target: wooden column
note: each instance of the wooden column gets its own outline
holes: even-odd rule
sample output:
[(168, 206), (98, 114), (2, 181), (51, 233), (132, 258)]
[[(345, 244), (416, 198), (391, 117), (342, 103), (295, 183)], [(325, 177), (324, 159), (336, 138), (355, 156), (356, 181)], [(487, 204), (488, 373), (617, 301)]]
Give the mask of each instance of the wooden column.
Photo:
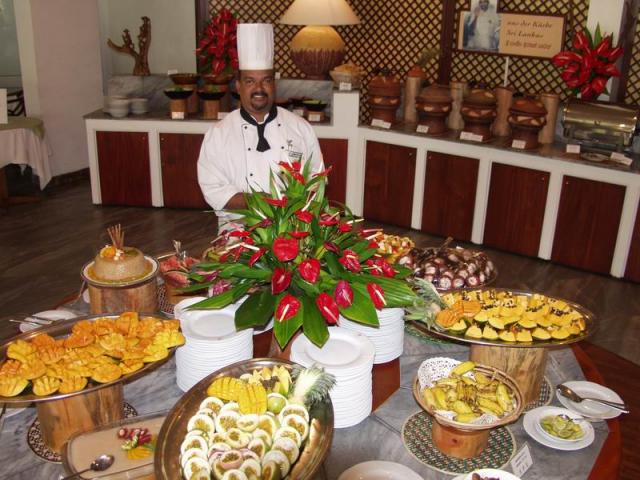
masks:
[(437, 82), (444, 85), (449, 84), (451, 77), (451, 68), (453, 52), (453, 47), (456, 28), (455, 22), (456, 0), (441, 0), (443, 5), (442, 12), (442, 20), (441, 22), (442, 28), (440, 40), (440, 53), (438, 69), (438, 78)]

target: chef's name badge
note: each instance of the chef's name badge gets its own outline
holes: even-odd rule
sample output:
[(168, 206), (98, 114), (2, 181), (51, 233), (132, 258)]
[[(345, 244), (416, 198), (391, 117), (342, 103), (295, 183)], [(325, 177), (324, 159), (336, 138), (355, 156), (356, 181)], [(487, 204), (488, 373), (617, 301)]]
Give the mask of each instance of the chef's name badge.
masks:
[(294, 149), (293, 143), (291, 140), (287, 140), (287, 149), (286, 151), (289, 161), (294, 162), (298, 161), (298, 162), (302, 160), (302, 152), (299, 152)]

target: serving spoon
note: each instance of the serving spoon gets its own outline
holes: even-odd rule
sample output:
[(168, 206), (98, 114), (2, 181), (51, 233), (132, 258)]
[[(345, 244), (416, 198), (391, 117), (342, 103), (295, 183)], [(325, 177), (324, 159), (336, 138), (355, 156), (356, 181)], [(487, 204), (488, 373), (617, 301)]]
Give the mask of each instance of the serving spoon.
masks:
[(90, 467), (84, 470), (77, 472), (72, 475), (63, 478), (60, 480), (68, 480), (76, 477), (86, 472), (91, 471), (103, 471), (109, 468), (114, 462), (114, 456), (112, 455), (103, 454), (98, 457), (91, 463)]
[(569, 399), (577, 403), (581, 403), (582, 401), (587, 400), (599, 403), (621, 411), (623, 413), (630, 413), (627, 405), (623, 403), (614, 402), (602, 399), (587, 397), (583, 397), (578, 394), (566, 385), (561, 384), (556, 387), (560, 394)]

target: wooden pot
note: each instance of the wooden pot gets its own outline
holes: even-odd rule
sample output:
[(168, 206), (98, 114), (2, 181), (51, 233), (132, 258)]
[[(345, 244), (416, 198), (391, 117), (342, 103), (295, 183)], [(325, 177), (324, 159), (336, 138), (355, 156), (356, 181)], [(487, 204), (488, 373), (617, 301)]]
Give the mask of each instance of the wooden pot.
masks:
[(90, 300), (91, 314), (121, 313), (126, 311), (153, 312), (157, 311), (157, 285), (156, 274), (147, 280), (127, 287), (107, 286), (102, 286), (88, 282), (88, 288)]
[(187, 105), (187, 99), (170, 99), (169, 104), (172, 119), (183, 119), (186, 117)]
[(203, 100), (203, 119), (209, 119), (218, 120), (218, 114), (220, 110), (220, 100)]
[(443, 453), (454, 458), (465, 459), (476, 457), (485, 450), (488, 444), (490, 429), (473, 431), (466, 431), (449, 426), (442, 425), (435, 419), (432, 420), (432, 437), (434, 446)]

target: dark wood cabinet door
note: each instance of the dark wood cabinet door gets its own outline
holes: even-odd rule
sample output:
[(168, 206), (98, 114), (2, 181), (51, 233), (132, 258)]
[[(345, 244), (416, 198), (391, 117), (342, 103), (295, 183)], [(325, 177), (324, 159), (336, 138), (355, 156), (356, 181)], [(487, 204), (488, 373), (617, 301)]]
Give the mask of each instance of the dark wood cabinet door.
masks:
[(348, 139), (318, 139), (326, 168), (333, 167), (328, 178), (329, 182), (326, 189), (326, 195), (330, 200), (344, 204), (346, 200), (347, 165), (348, 155)]
[(425, 184), (421, 230), (444, 237), (450, 236), (458, 240), (471, 241), (478, 172), (479, 160), (471, 158), (435, 152), (428, 152), (425, 179)]
[(635, 222), (631, 245), (627, 261), (625, 273), (625, 278), (636, 282), (640, 282), (640, 209), (638, 209)]
[(160, 148), (164, 205), (165, 207), (180, 208), (206, 208), (207, 205), (197, 181), (197, 163), (204, 134), (161, 133), (160, 138)]
[(559, 263), (604, 274), (609, 274), (612, 262), (625, 193), (624, 186), (566, 176), (564, 176), (553, 245), (552, 260)]
[(415, 174), (416, 154), (416, 149), (412, 148), (371, 141), (367, 141), (366, 148), (365, 187), (364, 196), (364, 215), (366, 219), (410, 228), (413, 203), (413, 190)]
[(97, 131), (96, 136), (102, 204), (111, 205), (151, 206), (151, 187), (149, 159), (148, 134), (135, 132), (107, 132)]
[(537, 256), (539, 248), (549, 182), (549, 173), (541, 171), (497, 163), (492, 165), (489, 195), (485, 222), (483, 243), (488, 246), (512, 252), (530, 256)]

